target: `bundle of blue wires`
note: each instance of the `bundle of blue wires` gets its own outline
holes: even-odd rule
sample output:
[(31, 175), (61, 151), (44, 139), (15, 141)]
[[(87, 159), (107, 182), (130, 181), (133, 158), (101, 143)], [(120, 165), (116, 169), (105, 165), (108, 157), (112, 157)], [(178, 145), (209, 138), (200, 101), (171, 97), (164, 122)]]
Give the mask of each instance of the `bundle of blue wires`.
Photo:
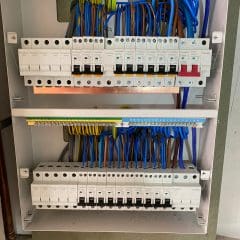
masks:
[[(103, 131), (100, 136), (86, 135), (82, 136), (82, 151), (81, 155), (82, 167), (86, 167), (89, 159), (89, 167), (93, 168), (96, 164), (95, 163), (97, 157), (98, 164), (99, 168), (107, 167), (110, 168), (114, 167), (114, 156), (117, 160), (116, 167), (121, 169), (123, 165), (127, 169), (133, 166), (137, 169), (141, 164), (144, 169), (151, 167), (155, 170), (158, 166), (158, 161), (161, 168), (166, 170), (167, 166), (167, 141), (171, 138), (175, 139), (179, 138), (181, 147), (179, 151), (179, 167), (184, 169), (183, 150), (184, 141), (188, 138), (189, 130), (185, 127), (131, 127), (127, 128), (118, 128), (116, 139), (113, 136), (112, 131)], [(122, 162), (124, 158), (126, 162)], [(132, 161), (130, 166), (130, 160)]]

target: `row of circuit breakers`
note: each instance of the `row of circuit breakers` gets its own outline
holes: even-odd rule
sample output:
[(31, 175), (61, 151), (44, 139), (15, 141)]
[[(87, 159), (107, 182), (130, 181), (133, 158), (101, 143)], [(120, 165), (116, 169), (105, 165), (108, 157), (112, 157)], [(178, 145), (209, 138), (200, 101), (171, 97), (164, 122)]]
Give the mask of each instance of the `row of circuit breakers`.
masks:
[(116, 37), (112, 38), (92, 37), (75, 37), (71, 38), (23, 38), (21, 41), (22, 49), (19, 49), (19, 57), (20, 75), (24, 76), (25, 86), (52, 87), (175, 87), (206, 87), (206, 80), (210, 75), (212, 52), (209, 48), (210, 40), (206, 38), (198, 38), (158, 37)]
[(162, 171), (158, 169), (154, 170), (138, 169), (127, 169), (81, 168), (81, 163), (67, 162), (69, 163), (59, 162), (51, 163), (40, 163), (33, 172), (33, 177), (34, 181), (31, 185), (32, 203), (38, 209), (56, 209), (87, 210), (98, 210), (155, 211), (196, 211), (200, 204), (201, 188), (200, 183), (200, 174), (192, 164), (186, 164), (185, 169), (169, 169)]

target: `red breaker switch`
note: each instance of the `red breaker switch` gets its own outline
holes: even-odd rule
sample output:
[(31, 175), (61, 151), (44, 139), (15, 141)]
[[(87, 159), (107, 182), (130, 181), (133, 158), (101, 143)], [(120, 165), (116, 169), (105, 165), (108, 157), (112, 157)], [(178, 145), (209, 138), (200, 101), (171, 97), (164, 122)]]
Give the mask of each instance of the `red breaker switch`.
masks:
[(181, 65), (181, 69), (178, 75), (178, 76), (187, 77), (200, 77), (200, 73), (198, 69), (198, 65), (192, 65), (192, 71), (190, 72), (187, 71), (187, 65)]
[(192, 75), (190, 76), (195, 77), (200, 77), (199, 66), (197, 65), (192, 65)]
[(181, 68), (178, 74), (178, 76), (187, 76), (188, 72), (187, 71), (187, 65), (181, 65)]

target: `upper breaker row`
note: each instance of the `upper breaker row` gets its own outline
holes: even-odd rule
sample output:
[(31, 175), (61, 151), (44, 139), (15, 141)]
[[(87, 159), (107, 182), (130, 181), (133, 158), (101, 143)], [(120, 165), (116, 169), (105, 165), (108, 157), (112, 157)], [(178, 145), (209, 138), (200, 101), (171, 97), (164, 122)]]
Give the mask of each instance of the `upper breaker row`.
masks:
[[(46, 81), (36, 78), (36, 81), (26, 78), (24, 83), (28, 86), (67, 86), (71, 87), (76, 86), (80, 87), (85, 86), (90, 87), (94, 86), (99, 87), (104, 87), (127, 86), (150, 87), (169, 86), (168, 80), (172, 80), (170, 86), (188, 87), (204, 87), (206, 84), (206, 78), (210, 76), (212, 52), (209, 48), (210, 43), (209, 39), (181, 39), (173, 37), (168, 38), (142, 37), (117, 37), (109, 39), (88, 37), (69, 39), (22, 39), (22, 45), (23, 49), (19, 49), (19, 56), (20, 72), (21, 76), (32, 76), (37, 77), (42, 76), (46, 77)], [(162, 78), (165, 80), (158, 84), (151, 84)], [(114, 79), (124, 79), (124, 84)], [(146, 81), (147, 77), (150, 83), (141, 82)], [(194, 83), (190, 82), (194, 79)]]

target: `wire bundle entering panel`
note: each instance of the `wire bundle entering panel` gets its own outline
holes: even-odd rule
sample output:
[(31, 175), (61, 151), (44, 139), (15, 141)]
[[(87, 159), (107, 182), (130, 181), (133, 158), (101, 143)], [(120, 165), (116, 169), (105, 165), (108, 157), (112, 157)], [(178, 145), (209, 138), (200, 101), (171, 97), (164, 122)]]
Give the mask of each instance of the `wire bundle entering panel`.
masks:
[[(103, 36), (107, 37), (109, 32), (113, 32), (112, 35), (119, 36), (177, 36), (184, 37), (184, 30), (186, 27), (187, 35), (192, 37), (197, 31), (198, 22), (199, 0), (193, 0), (190, 1), (184, 0), (149, 1), (143, 0), (127, 2), (123, 1), (108, 0), (103, 2), (99, 1), (78, 1), (74, 0), (71, 5), (71, 18), (67, 32), (65, 37), (80, 36)], [(207, 7), (204, 20), (203, 33), (202, 35), (206, 35), (206, 30), (208, 13), (207, 12), (208, 8)]]

